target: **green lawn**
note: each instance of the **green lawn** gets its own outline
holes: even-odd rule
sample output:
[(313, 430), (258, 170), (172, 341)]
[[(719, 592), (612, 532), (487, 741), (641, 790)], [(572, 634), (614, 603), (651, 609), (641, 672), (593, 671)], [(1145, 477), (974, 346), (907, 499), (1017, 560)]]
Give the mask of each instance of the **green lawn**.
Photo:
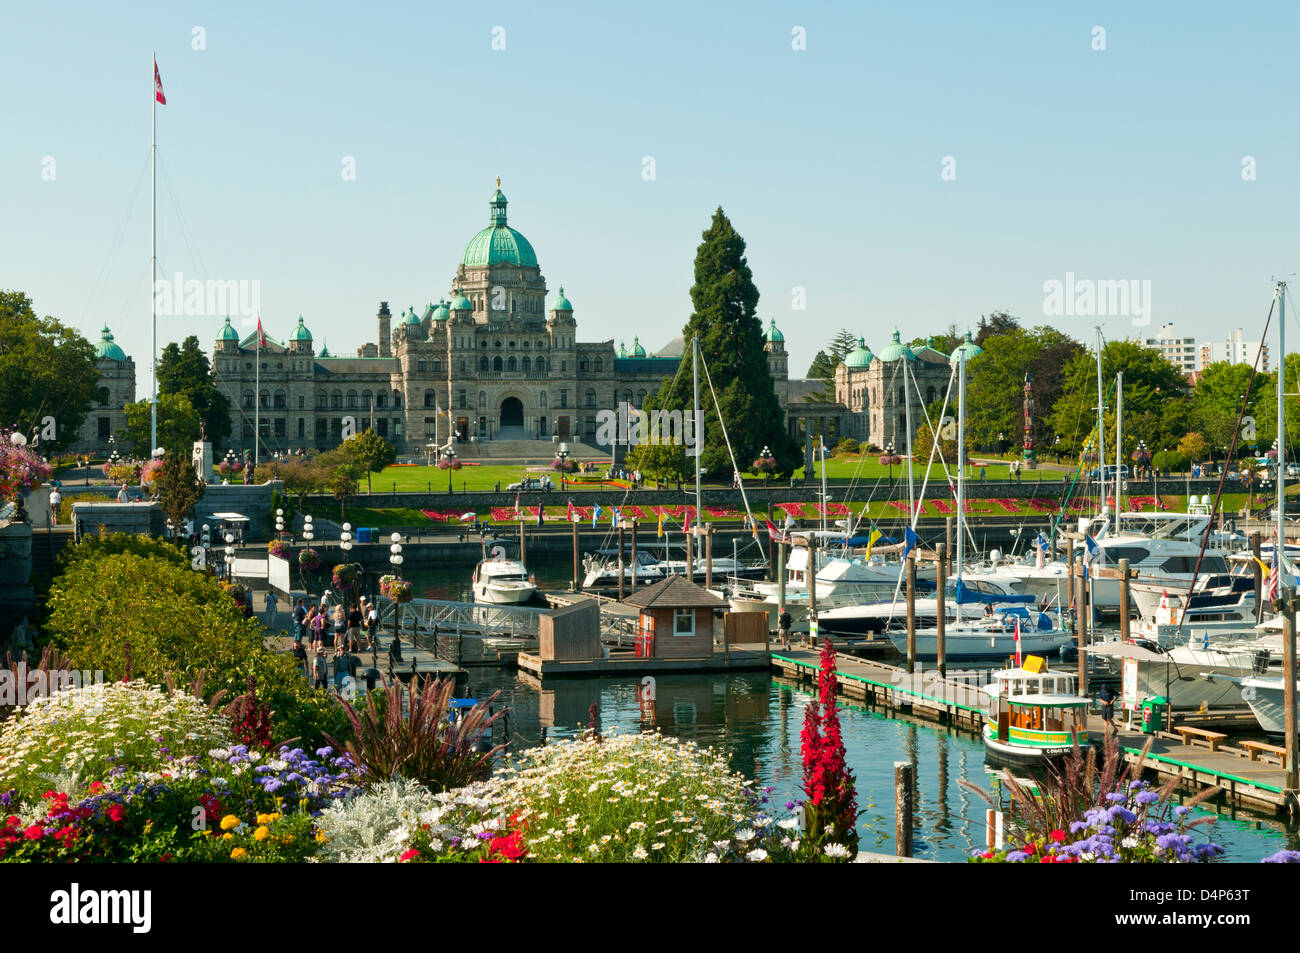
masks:
[[(866, 454), (861, 457), (848, 456), (834, 457), (826, 461), (827, 481), (853, 479), (873, 481), (879, 478), (888, 479), (891, 474), (891, 468), (879, 462), (880, 454)], [(985, 471), (985, 480), (1010, 480), (1010, 462), (979, 468), (968, 461), (967, 479), (978, 481), (981, 468)], [(1068, 476), (1064, 471), (1040, 467), (1036, 470), (1023, 470), (1021, 480), (1031, 482), (1058, 482)], [(943, 466), (937, 461), (930, 467), (930, 479), (932, 483), (936, 481), (947, 482)], [(905, 484), (907, 473), (906, 461), (892, 467), (893, 478)], [(914, 465), (914, 479), (919, 481), (925, 478), (925, 465), (917, 461)], [(811, 474), (813, 478), (821, 480), (821, 463), (815, 463)], [(949, 471), (955, 480), (956, 466), (949, 466)], [(796, 472), (797, 477), (802, 478), (803, 467)], [(984, 460), (983, 455), (975, 459)]]

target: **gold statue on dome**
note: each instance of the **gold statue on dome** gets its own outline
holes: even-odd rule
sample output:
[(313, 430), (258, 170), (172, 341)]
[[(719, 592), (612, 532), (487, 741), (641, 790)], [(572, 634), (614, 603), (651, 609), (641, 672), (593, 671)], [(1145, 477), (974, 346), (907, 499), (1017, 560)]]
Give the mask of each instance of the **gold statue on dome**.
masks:
[(498, 189), (500, 188), (501, 180), (499, 175), (497, 175), (496, 178), (496, 186)]

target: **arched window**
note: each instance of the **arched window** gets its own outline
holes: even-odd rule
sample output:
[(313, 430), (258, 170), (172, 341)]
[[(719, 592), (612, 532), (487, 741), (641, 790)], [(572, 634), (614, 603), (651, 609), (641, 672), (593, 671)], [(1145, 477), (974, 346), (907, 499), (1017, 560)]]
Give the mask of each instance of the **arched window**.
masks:
[(506, 369), (513, 372), (517, 370), (517, 363), (516, 359), (512, 354), (507, 360), (507, 365)]
[(386, 394), (382, 391), (378, 391), (375, 397), (375, 404), (377, 408), (384, 408), (386, 401)]
[(936, 399), (936, 390), (933, 386), (927, 387), (927, 404), (933, 404)]
[(279, 391), (279, 390), (274, 393), (274, 407), (278, 409), (283, 409), (287, 408), (287, 397), (284, 391)]
[(644, 389), (640, 389), (637, 393), (636, 401), (636, 405), (639, 409), (643, 405), (647, 393)]
[(436, 407), (435, 400), (436, 400), (435, 393), (432, 389), (426, 389), (424, 393), (424, 408)]
[(588, 389), (586, 392), (586, 407), (593, 409), (597, 406), (597, 397), (595, 389)]
[(486, 357), (481, 357), (479, 363), (479, 369), (481, 372), (485, 372), (489, 370), (489, 359)]
[(431, 371), (434, 373), (440, 373), (442, 369), (441, 366), (441, 359), (432, 359), (430, 363)]
[(481, 410), (486, 409), (487, 404), (485, 391), (480, 391), (478, 395), (478, 408)]
[(400, 392), (394, 390), (392, 404), (394, 409), (400, 409), (402, 405), (402, 400)]
[(336, 390), (331, 393), (331, 405), (333, 409), (342, 409), (343, 405), (343, 397), (341, 391)]
[(536, 371), (540, 373), (545, 372), (547, 368), (546, 363), (546, 358), (539, 356), (536, 360)]
[(500, 340), (496, 340), (498, 341), (495, 341), (495, 349), (500, 350), (502, 347), (502, 343)]
[(301, 410), (305, 409), (305, 396), (299, 395), (298, 409)]
[(363, 408), (368, 409), (373, 408), (373, 398), (372, 393), (368, 390), (364, 390), (361, 395), (361, 404)]
[(422, 374), (426, 373), (427, 368), (427, 364), (426, 360), (420, 359), (417, 363), (417, 369), (418, 373)]
[(623, 402), (631, 404), (633, 396), (631, 389), (625, 389), (623, 393)]
[(493, 359), (493, 370), (498, 372), (503, 370), (503, 362), (502, 357), (498, 356)]
[(522, 357), (522, 371), (525, 373), (529, 373), (531, 369), (531, 359), (527, 356)]
[(243, 407), (250, 410), (254, 408), (255, 398), (254, 394), (251, 392), (245, 392), (242, 398)]
[(584, 373), (589, 371), (589, 363), (585, 358), (580, 361), (579, 368), (580, 372), (584, 372)]
[(603, 359), (598, 358), (595, 362), (595, 373), (603, 373)]
[(347, 406), (349, 409), (353, 409), (357, 408), (358, 404), (357, 402), (358, 398), (357, 392), (350, 389), (347, 393)]
[(318, 391), (316, 395), (316, 405), (317, 409), (324, 409), (328, 408), (328, 396), (326, 392), (322, 391)]

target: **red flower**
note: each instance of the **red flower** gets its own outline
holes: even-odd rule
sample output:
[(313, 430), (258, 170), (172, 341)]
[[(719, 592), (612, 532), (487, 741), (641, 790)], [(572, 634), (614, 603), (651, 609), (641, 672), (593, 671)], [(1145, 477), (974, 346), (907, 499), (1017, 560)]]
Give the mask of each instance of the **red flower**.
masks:
[(1033, 855), (1037, 853), (1038, 849), (1034, 843), (1030, 842), (1030, 843), (1025, 844), (1023, 848), (1026, 853)]
[(110, 820), (114, 822), (121, 822), (124, 817), (124, 808), (120, 805), (115, 804), (110, 807), (107, 812), (107, 815)]
[(1056, 863), (1057, 859), (1054, 855), (1046, 854), (1041, 857), (1039, 863)]
[(413, 859), (419, 856), (419, 850), (413, 848), (406, 851), (400, 855), (399, 862), (405, 862)]
[(1053, 830), (1049, 835), (1050, 840), (1057, 843), (1062, 843), (1067, 839), (1067, 835), (1063, 830), (1057, 829), (1059, 830)]
[(66, 848), (71, 848), (75, 842), (78, 832), (76, 828), (71, 825), (67, 825), (56, 832), (55, 836), (62, 844)]
[(89, 787), (89, 792), (92, 794), (98, 794), (104, 789), (104, 785), (100, 782), (96, 781), (91, 783)]
[(33, 824), (24, 830), (24, 836), (29, 840), (38, 840), (42, 837), (44, 832), (42, 826), (39, 824)]

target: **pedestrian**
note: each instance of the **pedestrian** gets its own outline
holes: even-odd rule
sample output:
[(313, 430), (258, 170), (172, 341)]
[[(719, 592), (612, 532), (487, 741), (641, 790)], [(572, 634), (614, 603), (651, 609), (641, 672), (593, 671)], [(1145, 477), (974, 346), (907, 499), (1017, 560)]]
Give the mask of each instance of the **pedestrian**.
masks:
[(274, 589), (268, 589), (265, 599), (265, 608), (267, 619), (266, 624), (268, 629), (273, 628), (278, 614), (278, 596)]
[[(345, 651), (360, 651), (360, 629), (363, 619), (362, 608), (358, 606), (351, 609), (347, 615), (348, 629), (348, 637), (345, 647)], [(363, 604), (365, 596), (360, 598)]]
[(326, 589), (323, 593), (319, 604), (322, 611), (327, 612), (333, 607), (334, 603), (332, 596), (332, 592)]
[(342, 604), (335, 606), (332, 619), (333, 623), (333, 647), (336, 655), (344, 649), (347, 625), (347, 618)]
[(317, 651), (314, 656), (312, 664), (312, 676), (313, 688), (322, 689), (327, 687), (327, 665), (323, 651)]
[(308, 673), (308, 662), (307, 651), (301, 640), (296, 639), (291, 650), (291, 654), (295, 657), (299, 665), (299, 672), (303, 677), (307, 677)]
[(365, 621), (367, 637), (367, 650), (373, 650), (378, 648), (378, 630), (379, 618), (377, 610), (377, 606), (373, 603), (368, 602)]
[(49, 498), (49, 524), (52, 526), (58, 524), (58, 517), (59, 507), (61, 503), (61, 495), (57, 486), (52, 489)]
[(294, 637), (296, 642), (301, 642), (304, 638), (306, 626), (306, 621), (309, 613), (305, 606), (305, 601), (300, 598), (297, 602), (293, 615), (294, 619)]
[(1114, 712), (1114, 701), (1117, 696), (1111, 685), (1107, 683), (1102, 686), (1098, 696), (1101, 706), (1101, 718), (1106, 725), (1109, 733), (1118, 734), (1118, 730), (1113, 724)]
[(790, 649), (790, 635), (792, 624), (792, 617), (787, 608), (783, 608), (778, 620), (780, 639), (782, 648), (786, 649)]
[(123, 483), (116, 497), (118, 503), (127, 503), (130, 498), (126, 485)]
[(326, 623), (326, 614), (317, 607), (313, 606), (307, 621), (311, 631), (312, 645), (313, 651), (319, 653), (324, 651), (324, 643)]

